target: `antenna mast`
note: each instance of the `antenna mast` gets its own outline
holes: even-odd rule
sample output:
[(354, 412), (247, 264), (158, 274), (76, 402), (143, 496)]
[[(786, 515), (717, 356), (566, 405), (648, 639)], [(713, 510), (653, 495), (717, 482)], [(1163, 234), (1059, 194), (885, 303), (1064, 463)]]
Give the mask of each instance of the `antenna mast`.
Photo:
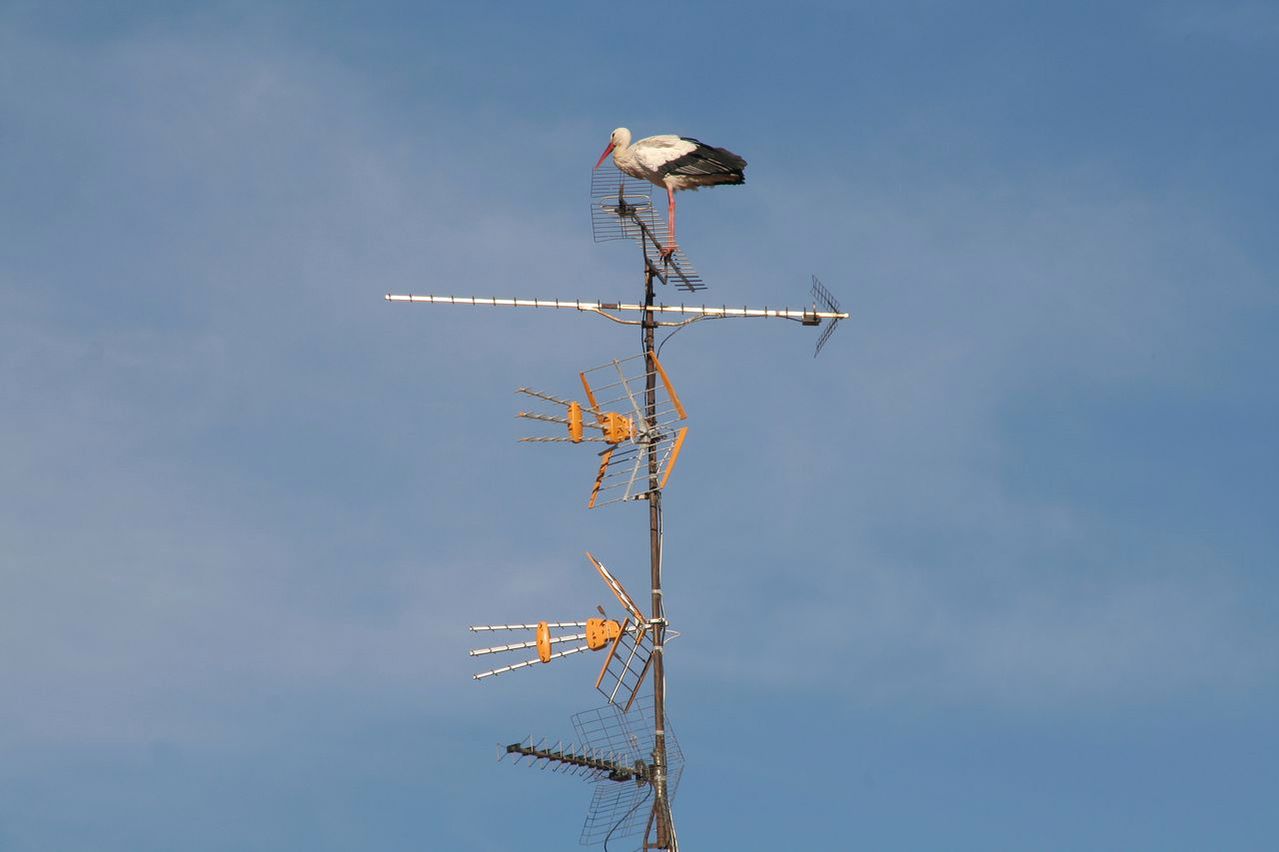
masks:
[[(666, 623), (662, 595), (662, 492), (659, 487), (657, 445), (650, 444), (648, 449), (651, 591), (651, 616), (653, 651), (654, 727), (653, 779), (654, 805), (652, 812), (657, 841), (652, 848), (676, 851), (678, 848), (668, 794), (666, 772), (664, 643)], [(656, 405), (655, 316), (651, 310), (644, 313), (644, 355), (649, 361), (646, 377), (645, 414), (648, 423), (656, 423)], [(645, 306), (650, 308), (654, 304), (653, 267), (646, 255), (645, 278)], [(645, 847), (650, 833), (646, 829)]]
[[(530, 740), (506, 746), (499, 752), (589, 778), (598, 784), (582, 835), (583, 844), (643, 832), (642, 850), (679, 850), (671, 803), (684, 758), (668, 727), (664, 650), (669, 632), (663, 602), (663, 533), (662, 494), (677, 460), (688, 428), (675, 425), (688, 416), (656, 354), (656, 329), (681, 327), (707, 318), (786, 318), (810, 327), (828, 323), (818, 340), (814, 356), (825, 346), (839, 321), (849, 316), (814, 276), (811, 309), (667, 305), (656, 302), (654, 281), (696, 294), (707, 286), (681, 250), (663, 251), (669, 241), (665, 220), (655, 214), (648, 184), (628, 177), (611, 166), (592, 172), (592, 231), (596, 242), (621, 239), (638, 241), (643, 249), (644, 294), (643, 303), (425, 295), (385, 295), (388, 302), (567, 309), (593, 313), (618, 323), (642, 327), (643, 353), (583, 372), (580, 377), (586, 396), (585, 404), (522, 387), (520, 392), (557, 407), (555, 414), (520, 412), (519, 417), (567, 426), (568, 436), (524, 438), (532, 442), (606, 443), (588, 507), (644, 498), (648, 502), (651, 606), (646, 618), (616, 578), (589, 552), (587, 556), (627, 612), (622, 623), (604, 616), (585, 620), (475, 626), (472, 631), (533, 630), (536, 638), (472, 651), (473, 656), (536, 648), (536, 658), (476, 674), (477, 681), (588, 651), (609, 650), (595, 687), (609, 699), (606, 707), (573, 717), (583, 745), (546, 747)], [(651, 701), (636, 699), (651, 668)], [(586, 644), (555, 652), (554, 644), (584, 640)], [(552, 636), (551, 629), (583, 629), (587, 632)], [(642, 358), (643, 394), (633, 365)], [(651, 807), (645, 817), (638, 809), (651, 798)]]

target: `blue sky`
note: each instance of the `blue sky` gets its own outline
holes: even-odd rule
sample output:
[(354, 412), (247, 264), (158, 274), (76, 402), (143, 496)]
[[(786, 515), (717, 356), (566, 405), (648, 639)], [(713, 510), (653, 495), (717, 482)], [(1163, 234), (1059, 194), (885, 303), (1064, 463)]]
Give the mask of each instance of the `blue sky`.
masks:
[(693, 135), (746, 156), (748, 184), (681, 197), (680, 240), (711, 286), (708, 301), (801, 304), (816, 272), (854, 314), (815, 362), (808, 331), (784, 323), (706, 323), (678, 336), (662, 355), (691, 413), (691, 436), (666, 498), (671, 713), (689, 763), (675, 811), (686, 848), (1051, 849), (1268, 849), (1276, 833), (1279, 489), (1276, 243), (1279, 12), (1265, 3), (1034, 4), (468, 4), (8, 4), (0, 9), (0, 850), (571, 849), (591, 791), (580, 782), (492, 764), (492, 743), (571, 734), (570, 714), (595, 705), (592, 662), (576, 659), (480, 685), (470, 681), (468, 623), (583, 617), (607, 597), (581, 552), (596, 551), (633, 590), (643, 587), (647, 526), (642, 507), (582, 510), (593, 459), (568, 448), (518, 446), (516, 386), (571, 392), (576, 371), (634, 351), (634, 334), (584, 316), (385, 305), (385, 291), (630, 299), (638, 295), (633, 248), (590, 241), (588, 173), (613, 128)]

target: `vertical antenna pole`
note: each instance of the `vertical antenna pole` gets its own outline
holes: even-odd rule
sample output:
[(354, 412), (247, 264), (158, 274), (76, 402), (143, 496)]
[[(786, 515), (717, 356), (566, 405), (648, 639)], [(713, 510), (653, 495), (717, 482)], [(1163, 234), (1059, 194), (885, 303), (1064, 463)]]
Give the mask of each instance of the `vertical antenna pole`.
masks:
[[(661, 493), (659, 486), (657, 445), (651, 442), (647, 448), (649, 480), (648, 498), (650, 505), (650, 547), (652, 598), (651, 618), (653, 622), (654, 735), (653, 776), (654, 799), (653, 816), (656, 823), (656, 843), (649, 846), (649, 831), (645, 832), (644, 849), (654, 848), (677, 852), (678, 848), (668, 794), (665, 725), (664, 643), (665, 625), (661, 581), (662, 540)], [(656, 429), (655, 314), (646, 310), (643, 323), (645, 352), (647, 365), (645, 412), (648, 429)], [(654, 302), (653, 273), (645, 251), (645, 306), (652, 306)]]

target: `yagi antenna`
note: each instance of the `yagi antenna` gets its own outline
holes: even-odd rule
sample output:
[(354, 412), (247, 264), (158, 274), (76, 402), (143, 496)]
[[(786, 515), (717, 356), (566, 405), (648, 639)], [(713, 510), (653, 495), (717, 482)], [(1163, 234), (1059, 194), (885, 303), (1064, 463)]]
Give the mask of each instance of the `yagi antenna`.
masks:
[[(583, 620), (470, 626), (471, 632), (531, 631), (534, 638), (470, 650), (470, 656), (475, 657), (536, 649), (536, 657), (474, 674), (473, 679), (482, 680), (587, 651), (608, 650), (594, 686), (610, 703), (621, 705), (624, 711), (629, 710), (649, 670), (652, 654), (651, 619), (645, 615), (623, 586), (593, 554), (587, 552), (586, 556), (627, 613), (621, 622), (604, 616)], [(564, 630), (577, 631), (568, 633), (552, 632)]]
[[(821, 325), (825, 320), (838, 321), (850, 318), (850, 313), (834, 310), (819, 310), (815, 307), (806, 309), (735, 306), (726, 305), (650, 304), (580, 300), (482, 297), (418, 294), (388, 294), (384, 297), (387, 302), (500, 307), (566, 309), (595, 314), (624, 325), (645, 325), (646, 319), (627, 319), (617, 314), (636, 313), (647, 314), (656, 327), (676, 327), (703, 319), (746, 318), (768, 318), (792, 320), (808, 326)], [(656, 319), (660, 315), (685, 316), (685, 320), (669, 321)]]
[[(542, 410), (519, 411), (520, 418), (565, 426), (567, 434), (523, 437), (520, 441), (534, 443), (582, 443), (603, 444), (599, 466), (587, 506), (591, 508), (629, 500), (645, 499), (653, 486), (649, 474), (656, 474), (656, 489), (665, 488), (677, 462), (689, 428), (677, 425), (688, 417), (667, 373), (654, 353), (615, 360), (579, 373), (584, 401), (570, 400), (522, 386), (516, 391), (543, 402)], [(650, 418), (644, 406), (649, 382), (654, 386), (654, 410)], [(648, 466), (651, 452), (657, 463), (651, 471)]]
[[(642, 835), (644, 849), (674, 849), (674, 827), (669, 818), (669, 804), (677, 791), (683, 770), (684, 757), (667, 716), (664, 721), (663, 743), (664, 771), (659, 773), (654, 761), (656, 745), (653, 725), (655, 721), (652, 695), (645, 695), (628, 714), (613, 704), (575, 714), (572, 719), (577, 741), (570, 744), (528, 738), (499, 748), (499, 759), (511, 756), (515, 761), (560, 774), (580, 777), (595, 785), (580, 838), (581, 845), (606, 844), (606, 848), (618, 848), (611, 843)], [(661, 778), (666, 807), (656, 801), (655, 788)]]

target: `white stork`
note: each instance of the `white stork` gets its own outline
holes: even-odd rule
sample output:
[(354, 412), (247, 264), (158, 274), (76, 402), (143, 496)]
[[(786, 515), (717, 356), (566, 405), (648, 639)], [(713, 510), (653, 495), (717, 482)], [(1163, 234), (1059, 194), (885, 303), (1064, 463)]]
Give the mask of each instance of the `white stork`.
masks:
[(725, 149), (709, 146), (696, 139), (671, 135), (650, 136), (631, 145), (631, 132), (626, 128), (617, 128), (612, 132), (610, 142), (594, 168), (599, 167), (611, 152), (618, 169), (633, 177), (649, 181), (666, 189), (668, 196), (668, 220), (670, 243), (663, 251), (663, 256), (670, 256), (677, 248), (675, 225), (676, 212), (675, 191), (693, 189), (720, 184), (743, 184), (745, 179), (743, 171), (747, 163), (742, 157)]

